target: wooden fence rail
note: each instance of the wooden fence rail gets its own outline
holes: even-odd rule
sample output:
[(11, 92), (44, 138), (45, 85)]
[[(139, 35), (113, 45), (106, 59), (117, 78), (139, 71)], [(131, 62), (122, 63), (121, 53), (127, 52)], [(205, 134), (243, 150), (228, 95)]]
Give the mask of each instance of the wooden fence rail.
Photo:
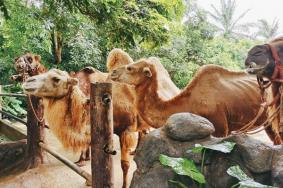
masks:
[[(30, 168), (36, 167), (43, 162), (43, 150), (48, 152), (87, 180), (88, 185), (92, 184), (92, 188), (114, 188), (113, 173), (113, 162), (112, 155), (116, 153), (113, 149), (113, 115), (112, 92), (112, 83), (91, 83), (90, 109), (91, 135), (91, 165), (92, 175), (83, 170), (61, 155), (53, 150), (44, 143), (44, 129), (45, 125), (44, 121), (37, 121), (43, 117), (43, 108), (40, 97), (30, 96), (30, 103), (28, 98), (27, 118), (27, 122), (24, 121), (16, 117), (9, 116), (27, 125), (27, 148), (25, 164)], [(26, 97), (26, 94), (0, 94), (0, 96), (21, 97)], [(0, 113), (7, 115), (6, 111), (0, 110)]]
[(4, 96), (13, 97), (27, 97), (27, 95), (25, 94), (9, 93), (0, 93), (0, 96)]
[(25, 125), (27, 125), (27, 122), (18, 117), (7, 112), (2, 110), (0, 110), (0, 113), (9, 117), (15, 120), (16, 120), (21, 123)]

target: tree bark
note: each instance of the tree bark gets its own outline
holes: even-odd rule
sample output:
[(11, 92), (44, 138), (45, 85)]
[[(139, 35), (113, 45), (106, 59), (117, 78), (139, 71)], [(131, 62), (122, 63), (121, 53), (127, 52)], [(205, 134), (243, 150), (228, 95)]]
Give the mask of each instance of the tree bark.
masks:
[(62, 37), (62, 33), (58, 31), (55, 28), (53, 31), (53, 47), (55, 58), (55, 62), (56, 64), (60, 64), (62, 61), (62, 48), (63, 44)]

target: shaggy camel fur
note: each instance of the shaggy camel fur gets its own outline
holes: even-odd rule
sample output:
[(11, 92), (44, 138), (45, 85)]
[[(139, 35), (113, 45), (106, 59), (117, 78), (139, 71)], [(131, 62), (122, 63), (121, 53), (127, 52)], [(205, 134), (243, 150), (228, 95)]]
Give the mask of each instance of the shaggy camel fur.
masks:
[[(85, 113), (80, 115), (78, 112), (79, 117), (75, 111), (80, 110), (81, 114), (84, 110), (88, 112), (88, 106), (82, 98), (90, 96), (89, 95), (90, 82), (97, 82), (109, 81), (107, 73), (103, 73), (91, 67), (87, 67), (81, 71), (72, 75), (80, 80), (79, 87), (71, 85), (69, 87), (72, 92), (66, 93), (62, 92), (63, 85), (68, 85), (68, 80), (73, 79), (67, 76), (64, 72), (57, 70), (53, 70), (38, 76), (29, 78), (24, 85), (26, 92), (38, 96), (43, 97), (45, 112), (47, 121), (51, 124), (50, 129), (54, 131), (65, 147), (75, 151), (82, 150), (87, 150), (89, 139), (81, 140), (75, 140), (80, 137), (77, 134), (81, 131), (89, 137), (88, 132), (86, 132), (86, 128), (89, 123), (85, 118)], [(134, 91), (133, 87), (119, 83), (113, 83), (113, 90), (114, 132), (120, 137), (121, 153), (121, 161), (124, 178), (123, 188), (127, 186), (127, 174), (129, 166), (129, 155), (130, 149), (134, 146), (135, 142), (132, 135), (134, 131), (141, 131), (148, 128), (149, 126), (139, 118), (134, 108)], [(115, 65), (127, 64), (134, 62), (129, 58), (125, 59), (126, 53), (118, 49), (115, 49), (110, 52), (107, 64), (109, 69)], [(171, 97), (179, 92), (178, 88), (174, 85), (170, 79), (165, 78), (161, 83), (162, 86), (166, 89), (172, 87), (171, 92), (159, 92), (167, 96), (171, 93)], [(69, 122), (69, 127), (78, 127), (79, 122), (81, 121), (80, 129), (71, 129), (64, 134), (61, 133), (64, 132), (61, 125), (61, 120), (65, 118), (83, 118), (78, 121), (71, 120), (75, 123), (71, 125), (71, 121), (65, 120), (65, 122)], [(67, 104), (75, 102), (77, 107), (73, 109), (72, 105), (67, 105), (70, 115), (60, 115), (60, 120), (49, 114), (64, 112), (64, 109), (57, 110), (61, 107), (62, 109)], [(155, 59), (155, 66), (159, 67), (163, 71), (169, 76), (168, 74), (157, 59)], [(70, 132), (73, 132), (73, 140), (71, 143), (68, 139), (72, 139)], [(29, 86), (33, 88), (36, 91), (29, 91)], [(57, 86), (56, 82), (60, 82), (62, 84)], [(166, 86), (165, 81), (168, 81), (168, 86)], [(121, 57), (124, 57), (123, 61), (121, 61)], [(61, 77), (55, 74), (61, 74)], [(163, 90), (161, 86), (159, 90)], [(51, 90), (51, 94), (47, 92)], [(81, 100), (81, 104), (77, 102)], [(42, 89), (45, 92), (41, 92)]]
[[(243, 72), (232, 72), (215, 65), (209, 65), (201, 67), (189, 85), (178, 95), (168, 100), (162, 100), (156, 91), (158, 87), (157, 76), (158, 72), (151, 62), (145, 59), (142, 59), (135, 63), (113, 70), (111, 76), (112, 80), (129, 84), (135, 86), (136, 95), (137, 99), (136, 106), (140, 115), (147, 123), (156, 127), (161, 127), (171, 114), (182, 112), (190, 112), (205, 117), (213, 123), (215, 127), (215, 131), (214, 135), (220, 137), (227, 136), (231, 131), (238, 130), (255, 117), (260, 107), (260, 93), (255, 78)], [(264, 114), (254, 125), (260, 125), (266, 118)], [(274, 141), (274, 134), (271, 130), (267, 130), (269, 137)]]

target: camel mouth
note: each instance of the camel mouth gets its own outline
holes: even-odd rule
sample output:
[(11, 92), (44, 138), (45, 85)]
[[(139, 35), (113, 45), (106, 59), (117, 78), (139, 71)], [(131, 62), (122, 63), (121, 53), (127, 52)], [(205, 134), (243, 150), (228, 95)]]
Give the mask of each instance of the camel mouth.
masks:
[(23, 91), (28, 93), (33, 92), (37, 90), (37, 88), (22, 88), (25, 90)]
[(116, 81), (120, 80), (119, 79), (119, 74), (118, 76), (117, 72), (112, 72), (110, 76), (111, 80)]
[(38, 89), (31, 83), (23, 83), (22, 87), (24, 91), (24, 93), (32, 93), (36, 91)]
[(246, 71), (247, 73), (252, 74), (257, 74), (263, 70), (264, 68), (265, 67), (261, 67), (259, 68), (247, 68)]

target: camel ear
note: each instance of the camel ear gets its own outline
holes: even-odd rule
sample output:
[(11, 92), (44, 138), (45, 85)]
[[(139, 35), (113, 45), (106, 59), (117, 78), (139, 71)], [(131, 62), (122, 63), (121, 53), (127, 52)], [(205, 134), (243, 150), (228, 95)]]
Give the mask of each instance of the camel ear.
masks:
[(145, 76), (150, 77), (152, 77), (152, 74), (150, 69), (148, 68), (150, 67), (144, 67), (143, 70), (143, 74), (144, 72)]
[(79, 82), (80, 81), (76, 78), (68, 78), (68, 82), (67, 80), (68, 84), (74, 85), (73, 86), (78, 84)]
[(34, 57), (36, 61), (40, 62), (41, 60), (41, 56), (39, 55), (35, 55)]

